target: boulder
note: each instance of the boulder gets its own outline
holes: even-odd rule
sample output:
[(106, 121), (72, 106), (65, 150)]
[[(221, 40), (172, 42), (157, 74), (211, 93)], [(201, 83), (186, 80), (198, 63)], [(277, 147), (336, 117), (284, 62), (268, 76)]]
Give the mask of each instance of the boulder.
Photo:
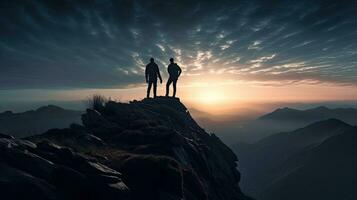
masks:
[(99, 146), (97, 147), (105, 146), (106, 144), (102, 139), (98, 137), (91, 134), (83, 134), (76, 138), (77, 141), (80, 145), (85, 146)]
[(130, 194), (130, 190), (120, 178), (120, 173), (102, 164), (95, 158), (76, 152), (69, 148), (60, 146), (48, 141), (44, 140), (37, 145), (27, 140), (0, 138), (0, 187), (1, 197), (5, 199), (72, 199), (87, 199), (91, 200), (100, 199), (128, 199)]
[(8, 165), (0, 162), (0, 191), (1, 199), (15, 199), (38, 200), (60, 200), (59, 195), (56, 190), (54, 186), (40, 178), (35, 177), (28, 173)]
[(13, 136), (1, 133), (0, 134), (0, 138), (10, 139), (14, 139), (14, 137)]
[(122, 177), (124, 182), (126, 183), (133, 193), (135, 199), (161, 199), (160, 194), (164, 193), (169, 194), (174, 197), (183, 198), (183, 188), (182, 171), (179, 164), (174, 160), (168, 157), (162, 156), (138, 155), (125, 155), (120, 158), (120, 165), (113, 166), (123, 173)]
[(118, 130), (118, 126), (114, 123), (109, 121), (104, 117), (103, 118), (102, 114), (95, 110), (87, 109), (87, 111), (86, 113), (82, 115), (82, 121), (86, 128), (91, 131), (99, 133), (108, 132), (108, 131), (113, 132)]

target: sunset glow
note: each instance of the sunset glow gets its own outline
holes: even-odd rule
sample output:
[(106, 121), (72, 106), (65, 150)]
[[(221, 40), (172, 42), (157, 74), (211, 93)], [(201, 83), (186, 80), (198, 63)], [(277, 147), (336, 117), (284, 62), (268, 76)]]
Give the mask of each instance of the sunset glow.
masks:
[[(94, 0), (92, 7), (77, 1), (70, 1), (67, 6), (62, 7), (55, 4), (38, 1), (27, 1), (21, 5), (9, 2), (2, 6), (0, 53), (1, 60), (0, 75), (0, 103), (19, 101), (81, 101), (94, 93), (98, 93), (116, 100), (125, 101), (146, 97), (144, 70), (150, 58), (154, 57), (164, 80), (158, 89), (158, 95), (164, 95), (166, 82), (168, 78), (167, 69), (169, 58), (173, 57), (183, 71), (182, 75), (179, 79), (177, 96), (186, 103), (209, 112), (238, 112), (233, 108), (245, 106), (250, 102), (303, 102), (357, 100), (357, 47), (356, 22), (354, 6), (344, 4), (337, 8), (327, 2), (299, 1), (292, 3), (283, 2), (271, 4), (264, 1), (233, 1), (228, 4), (212, 1), (199, 1), (177, 2), (178, 8), (172, 6), (172, 2), (161, 1), (120, 4), (103, 4)], [(328, 9), (333, 9), (333, 15)]]
[[(336, 101), (357, 101), (357, 86), (349, 86), (326, 84), (321, 84), (317, 85), (309, 84), (274, 85), (265, 85), (260, 83), (246, 82), (229, 82), (225, 83), (221, 81), (217, 82), (210, 81), (208, 82), (190, 82), (184, 78), (179, 84), (178, 95), (182, 101), (186, 103), (189, 107), (193, 107), (214, 114), (230, 114), (239, 112), (240, 109), (248, 107), (253, 103), (259, 103), (261, 104), (275, 102), (313, 102)], [(0, 93), (0, 98), (4, 101), (10, 100), (16, 102), (25, 99), (28, 101), (42, 101), (53, 100), (74, 101), (82, 101), (93, 94), (100, 94), (117, 101), (127, 102), (136, 99), (140, 99), (144, 98), (146, 89), (143, 85), (125, 89), (83, 89), (69, 90), (65, 89), (59, 90), (22, 90), (10, 91)], [(164, 84), (158, 86), (158, 95), (164, 95), (165, 89)]]

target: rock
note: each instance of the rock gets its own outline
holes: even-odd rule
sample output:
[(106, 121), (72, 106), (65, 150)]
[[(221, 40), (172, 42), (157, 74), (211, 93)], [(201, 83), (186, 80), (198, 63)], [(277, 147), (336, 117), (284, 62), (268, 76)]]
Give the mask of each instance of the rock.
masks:
[(13, 136), (1, 133), (0, 134), (0, 138), (10, 139), (14, 139), (14, 137)]
[(116, 135), (115, 134), (114, 138), (116, 142), (134, 145), (148, 144), (161, 142), (169, 139), (174, 136), (174, 132), (170, 131), (166, 131), (158, 132), (152, 130), (148, 131), (138, 130), (126, 130)]
[(71, 123), (73, 124), (70, 124), (70, 129), (74, 130), (85, 131), (85, 127), (81, 125), (75, 123)]
[(95, 175), (89, 175), (88, 178), (94, 182), (109, 184), (114, 184), (120, 182), (121, 182), (121, 180), (118, 176), (114, 176), (98, 174), (93, 174)]
[(41, 141), (41, 142), (37, 144), (38, 148), (43, 151), (50, 152), (57, 152), (61, 150), (63, 148), (61, 147), (60, 146), (53, 143), (49, 141)]
[(74, 199), (87, 199), (91, 200), (100, 199), (121, 199), (125, 200), (129, 198), (130, 190), (122, 181), (120, 177), (120, 173), (98, 162), (96, 158), (92, 158), (73, 151), (69, 148), (60, 146), (48, 141), (41, 141), (38, 145), (26, 140), (0, 138), (0, 186), (1, 198), (8, 199)]
[(182, 172), (179, 164), (174, 160), (168, 157), (160, 156), (138, 155), (127, 155), (121, 158), (121, 166), (116, 166), (123, 174), (123, 180), (128, 186), (132, 191), (135, 199), (159, 199), (159, 193), (167, 193), (173, 196), (183, 198), (183, 189)]
[(80, 136), (76, 138), (78, 143), (79, 143), (84, 146), (105, 146), (106, 144), (103, 140), (98, 137), (91, 134), (83, 134), (85, 135), (80, 135)]
[(5, 162), (12, 166), (13, 166), (30, 174), (32, 174), (39, 178), (48, 179), (55, 168), (54, 164), (52, 162), (42, 158), (35, 154), (31, 153), (27, 150), (21, 151), (23, 150), (13, 147), (4, 150), (0, 152), (0, 155)]
[(99, 132), (99, 133), (103, 132), (112, 131), (116, 131), (118, 127), (117, 126), (115, 123), (109, 121), (105, 118), (99, 112), (95, 110), (87, 109), (87, 110), (86, 114), (83, 114), (82, 117), (82, 121), (86, 128), (93, 131), (94, 132)]
[(8, 165), (0, 162), (0, 189), (1, 199), (18, 199), (37, 200), (41, 199), (46, 200), (55, 200), (60, 199), (56, 191), (54, 186), (39, 178), (37, 178), (25, 172)]
[[(11, 148), (15, 146), (19, 146), (18, 145), (14, 140), (4, 138), (0, 138), (0, 150), (5, 151), (7, 150), (5, 149)], [(1, 155), (1, 151), (0, 153)]]
[(37, 148), (37, 145), (30, 141), (26, 140), (15, 140), (16, 144), (20, 147), (19, 148), (32, 150)]
[[(40, 135), (28, 139), (39, 144), (32, 147), (18, 144), (12, 139), (0, 138), (0, 150), (15, 149), (23, 154), (27, 151), (36, 156), (28, 156), (30, 166), (23, 167), (16, 165), (16, 169), (23, 170), (37, 178), (41, 178), (47, 183), (52, 185), (61, 194), (75, 199), (79, 196), (83, 199), (119, 199), (176, 200), (180, 199), (197, 200), (249, 200), (239, 188), (240, 174), (237, 168), (237, 156), (216, 136), (208, 133), (198, 125), (190, 115), (186, 107), (176, 98), (159, 97), (154, 99), (146, 99), (129, 103), (119, 103), (111, 101), (105, 104), (100, 112), (89, 109), (82, 117), (84, 127), (75, 125), (69, 128), (52, 130)], [(39, 168), (37, 163), (40, 158), (52, 163), (55, 169), (45, 172), (46, 176), (38, 174), (36, 170), (27, 170)], [(17, 160), (16, 151), (12, 152), (6, 157), (0, 157), (0, 161), (10, 162), (9, 156), (15, 158), (16, 163), (22, 163), (24, 159)], [(81, 189), (76, 191), (67, 186), (75, 186)], [(66, 185), (67, 179), (74, 183)]]
[(102, 174), (112, 176), (120, 176), (122, 175), (118, 172), (104, 165), (99, 163), (92, 162), (88, 161), (90, 162), (86, 162), (85, 165), (81, 166), (81, 170), (85, 171), (86, 172), (91, 173)]
[(83, 191), (90, 191), (90, 184), (86, 176), (83, 174), (71, 168), (61, 165), (59, 165), (54, 171), (50, 180), (49, 181), (57, 188), (58, 188), (63, 195), (64, 196), (70, 199), (79, 199), (83, 198)]

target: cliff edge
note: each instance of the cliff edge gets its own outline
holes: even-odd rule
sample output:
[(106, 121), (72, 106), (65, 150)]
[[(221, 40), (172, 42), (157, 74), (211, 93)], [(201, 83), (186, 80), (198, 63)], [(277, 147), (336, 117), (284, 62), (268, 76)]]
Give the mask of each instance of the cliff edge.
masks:
[(74, 124), (65, 129), (53, 129), (43, 134), (19, 140), (6, 135), (0, 135), (0, 190), (2, 194), (10, 196), (19, 195), (27, 192), (27, 199), (146, 199), (177, 200), (181, 199), (194, 200), (244, 200), (249, 198), (244, 195), (239, 188), (240, 174), (237, 168), (237, 158), (234, 153), (213, 134), (209, 134), (196, 123), (185, 106), (176, 98), (159, 97), (154, 99), (147, 99), (126, 103), (108, 102), (95, 110), (89, 108), (82, 116), (83, 126)]

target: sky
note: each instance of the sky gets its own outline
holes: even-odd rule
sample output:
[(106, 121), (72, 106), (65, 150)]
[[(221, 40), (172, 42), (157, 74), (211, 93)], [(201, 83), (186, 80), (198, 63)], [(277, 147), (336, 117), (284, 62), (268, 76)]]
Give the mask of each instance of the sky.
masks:
[[(215, 112), (231, 110), (232, 107), (241, 107), (245, 102), (282, 101), (357, 101), (357, 1), (339, 0), (249, 0), (221, 1), (167, 0), (75, 0), (2, 0), (0, 4), (0, 102), (63, 100), (79, 100), (87, 97), (93, 93), (101, 93), (114, 99), (125, 100), (143, 98), (145, 94), (144, 69), (150, 58), (154, 57), (166, 82), (167, 77), (166, 68), (172, 56), (181, 67), (183, 72), (179, 82), (178, 96), (190, 105)], [(164, 84), (159, 86), (159, 93), (163, 94)]]

